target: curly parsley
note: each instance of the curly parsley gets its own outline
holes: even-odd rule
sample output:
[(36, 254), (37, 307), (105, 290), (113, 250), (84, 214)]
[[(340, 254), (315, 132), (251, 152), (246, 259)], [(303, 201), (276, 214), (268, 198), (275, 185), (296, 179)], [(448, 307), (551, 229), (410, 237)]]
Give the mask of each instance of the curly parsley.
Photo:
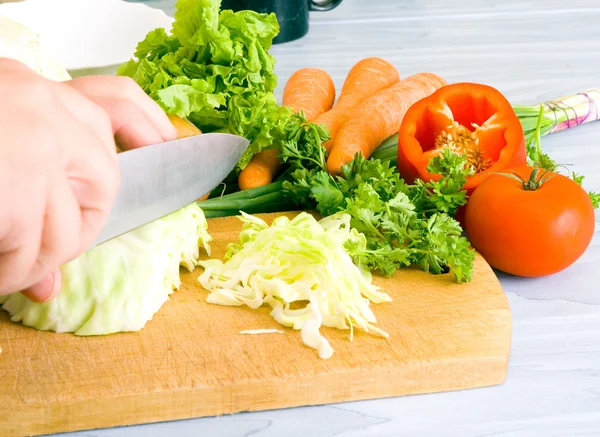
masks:
[(294, 140), (284, 144), (282, 148), (282, 161), (290, 163), (289, 175), (282, 185), (287, 197), (304, 208), (315, 208), (323, 217), (344, 211), (352, 217), (351, 226), (367, 237), (367, 249), (347, 248), (357, 263), (373, 271), (389, 276), (399, 268), (415, 265), (428, 272), (436, 274), (452, 272), (458, 282), (466, 282), (472, 280), (474, 253), (459, 224), (453, 217), (457, 209), (466, 203), (466, 194), (462, 187), (471, 171), (465, 169), (463, 156), (447, 151), (431, 160), (429, 170), (442, 176), (439, 181), (424, 182), (418, 179), (414, 185), (407, 185), (391, 162), (374, 159), (365, 159), (358, 153), (354, 160), (343, 167), (341, 176), (332, 176), (327, 172), (325, 152), (319, 139), (323, 133), (317, 125), (303, 124)]

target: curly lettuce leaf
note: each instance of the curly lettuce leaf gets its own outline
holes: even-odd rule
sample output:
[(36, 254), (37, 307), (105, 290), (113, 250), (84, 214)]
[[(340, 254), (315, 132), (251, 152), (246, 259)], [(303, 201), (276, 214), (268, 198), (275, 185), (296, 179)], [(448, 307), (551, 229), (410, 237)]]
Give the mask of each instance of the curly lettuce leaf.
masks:
[(226, 132), (244, 136), (252, 142), (238, 164), (239, 169), (244, 168), (254, 154), (261, 150), (281, 143), (285, 137), (285, 125), (291, 114), (291, 110), (278, 105), (273, 92), (277, 84), (277, 78), (274, 71), (275, 60), (269, 53), (273, 38), (279, 33), (279, 27), (275, 14), (261, 14), (254, 11), (242, 11), (220, 10), (220, 0), (178, 0), (170, 36), (164, 29), (152, 30), (137, 46), (134, 59), (129, 60), (118, 69), (117, 74), (133, 78), (167, 113), (187, 118), (204, 132)]

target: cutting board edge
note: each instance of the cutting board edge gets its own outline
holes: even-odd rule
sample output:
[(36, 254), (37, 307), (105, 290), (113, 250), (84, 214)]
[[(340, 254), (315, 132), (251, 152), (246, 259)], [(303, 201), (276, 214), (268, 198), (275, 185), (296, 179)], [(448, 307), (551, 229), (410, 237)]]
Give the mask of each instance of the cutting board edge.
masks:
[[(8, 437), (25, 435), (34, 436), (63, 432), (85, 431), (135, 425), (139, 425), (250, 412), (266, 411), (359, 401), (387, 399), (422, 394), (431, 394), (475, 389), (501, 385), (506, 381), (509, 357), (510, 353), (484, 359), (475, 356), (468, 364), (473, 370), (486, 368), (481, 377), (468, 381), (462, 380), (450, 385), (444, 383), (452, 378), (452, 367), (446, 362), (433, 363), (429, 373), (436, 376), (431, 378), (422, 378), (405, 387), (389, 384), (390, 380), (397, 380), (405, 373), (413, 373), (409, 366), (398, 366), (390, 369), (388, 374), (382, 366), (377, 379), (387, 390), (370, 392), (352, 383), (360, 380), (354, 376), (370, 369), (356, 369), (344, 375), (348, 384), (330, 392), (320, 391), (321, 396), (295, 401), (286, 400), (286, 393), (309, 393), (311, 384), (320, 384), (319, 379), (330, 379), (331, 375), (320, 375), (315, 378), (296, 381), (258, 381), (236, 386), (222, 386), (220, 392), (222, 398), (231, 398), (235, 400), (224, 409), (219, 397), (208, 404), (197, 406), (214, 387), (202, 387), (192, 390), (174, 390), (167, 388), (163, 391), (100, 399), (88, 398), (62, 405), (37, 403), (11, 410), (11, 423), (28, 423), (27, 427), (22, 429), (6, 428), (0, 422), (0, 435)], [(266, 396), (264, 404), (258, 405), (252, 402), (257, 389), (269, 394), (272, 390), (277, 396), (273, 399)], [(465, 361), (456, 362), (464, 373)], [(113, 419), (109, 426), (106, 420), (107, 412)], [(97, 415), (89, 414), (95, 411), (103, 411)]]

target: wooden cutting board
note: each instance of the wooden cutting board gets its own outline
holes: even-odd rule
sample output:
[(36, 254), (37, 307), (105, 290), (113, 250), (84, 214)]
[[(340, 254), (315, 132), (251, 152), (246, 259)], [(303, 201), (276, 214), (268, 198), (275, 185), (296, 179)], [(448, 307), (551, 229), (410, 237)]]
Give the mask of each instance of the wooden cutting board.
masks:
[[(269, 315), (268, 309), (252, 310), (245, 307), (223, 307), (205, 303), (206, 293), (196, 281), (201, 269), (183, 275), (184, 284), (142, 331), (102, 337), (82, 337), (38, 331), (11, 323), (3, 311), (0, 316), (0, 400), (4, 413), (0, 422), (0, 436), (34, 435), (250, 411), (464, 389), (501, 384), (505, 380), (511, 340), (511, 317), (507, 300), (499, 282), (487, 263), (477, 256), (473, 281), (468, 284), (456, 285), (450, 275), (435, 276), (418, 270), (405, 270), (388, 279), (375, 279), (392, 296), (393, 302), (373, 306), (380, 327), (390, 334), (389, 340), (356, 331), (351, 343), (347, 331), (322, 328), (335, 351), (329, 360), (320, 359), (315, 350), (303, 345), (299, 331), (281, 327)], [(227, 243), (237, 239), (242, 224), (236, 217), (209, 220), (209, 231), (213, 237), (213, 256), (222, 257)], [(282, 328), (283, 334), (240, 335), (240, 330)], [(263, 215), (269, 222), (277, 215)]]

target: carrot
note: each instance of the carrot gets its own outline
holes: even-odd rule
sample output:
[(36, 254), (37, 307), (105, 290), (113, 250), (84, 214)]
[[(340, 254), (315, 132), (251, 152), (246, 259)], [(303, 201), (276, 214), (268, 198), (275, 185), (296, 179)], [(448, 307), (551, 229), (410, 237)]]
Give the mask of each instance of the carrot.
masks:
[(176, 129), (178, 134), (178, 138), (183, 138), (193, 136), (201, 133), (201, 131), (192, 123), (188, 120), (177, 116), (172, 114), (168, 114), (168, 117)]
[[(322, 70), (313, 68), (303, 68), (293, 73), (284, 87), (282, 105), (290, 107), (296, 112), (303, 111), (305, 118), (309, 121), (331, 108), (335, 99), (335, 87), (333, 81), (328, 73)], [(240, 173), (238, 180), (238, 184), (241, 190), (263, 186), (269, 184), (281, 166), (278, 156), (279, 149), (266, 149), (257, 153)]]
[(410, 106), (429, 95), (446, 84), (444, 79), (432, 73), (418, 73), (407, 78), (390, 87), (383, 90), (363, 101), (344, 124), (337, 135), (327, 161), (327, 167), (330, 174), (339, 174), (343, 166), (354, 159), (356, 153), (360, 152), (366, 160), (385, 139), (398, 132), (403, 118)]
[(263, 186), (269, 184), (272, 180), (275, 174), (279, 169), (281, 163), (278, 156), (279, 154), (279, 149), (276, 148), (272, 149), (265, 149), (254, 155), (247, 165), (240, 173), (238, 177), (238, 183), (240, 190), (244, 190)]
[(321, 114), (331, 109), (335, 100), (335, 87), (333, 81), (328, 73), (322, 70), (314, 68), (303, 68), (293, 73), (284, 87), (282, 103), (297, 112), (303, 111), (306, 119), (310, 121)]
[(323, 145), (329, 153), (339, 130), (345, 121), (351, 116), (353, 112), (360, 103), (378, 92), (396, 83), (400, 80), (399, 74), (395, 67), (389, 62), (377, 57), (370, 57), (358, 61), (350, 70), (345, 80), (338, 100), (332, 109), (322, 114), (315, 119), (314, 124), (323, 125), (329, 130), (330, 136), (330, 140)]

